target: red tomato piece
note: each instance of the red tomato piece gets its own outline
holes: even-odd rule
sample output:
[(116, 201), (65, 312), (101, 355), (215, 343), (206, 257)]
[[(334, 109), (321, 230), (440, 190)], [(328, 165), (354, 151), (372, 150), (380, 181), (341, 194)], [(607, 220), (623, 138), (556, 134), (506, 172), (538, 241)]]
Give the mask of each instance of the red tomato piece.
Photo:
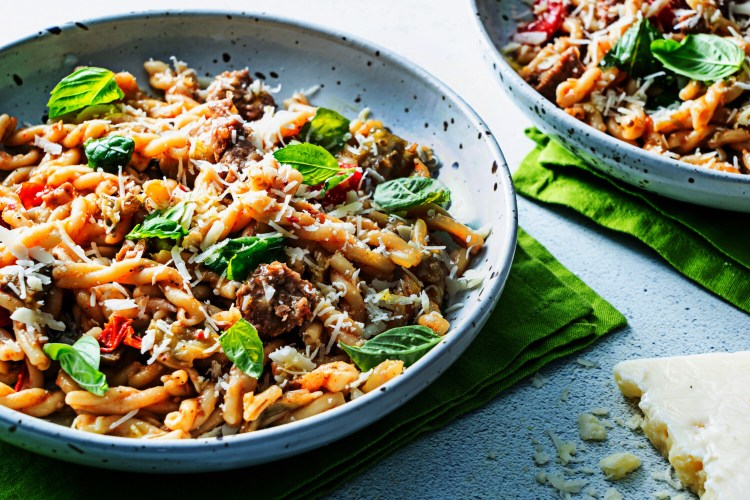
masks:
[(17, 191), (17, 193), (23, 205), (27, 210), (40, 205), (43, 203), (41, 196), (45, 189), (44, 185), (32, 182), (23, 182)]
[(113, 315), (102, 332), (99, 338), (101, 352), (109, 353), (115, 350), (129, 335), (132, 339), (134, 332), (132, 326), (132, 320), (118, 315)]
[[(566, 10), (563, 5), (562, 1), (548, 0), (546, 10), (537, 16), (537, 18), (524, 27), (520, 28), (518, 32), (540, 32), (545, 33), (547, 37), (545, 43), (551, 39), (561, 28), (566, 15)], [(536, 0), (534, 3), (535, 6), (539, 4), (541, 0)]]
[(27, 382), (29, 378), (29, 373), (28, 366), (24, 361), (23, 367), (19, 375), (16, 383), (14, 387), (14, 391), (18, 392), (24, 389)]
[(344, 202), (346, 198), (346, 195), (349, 191), (358, 189), (362, 176), (362, 172), (358, 169), (352, 168), (353, 172), (349, 177), (325, 193), (322, 200), (323, 205), (338, 205)]

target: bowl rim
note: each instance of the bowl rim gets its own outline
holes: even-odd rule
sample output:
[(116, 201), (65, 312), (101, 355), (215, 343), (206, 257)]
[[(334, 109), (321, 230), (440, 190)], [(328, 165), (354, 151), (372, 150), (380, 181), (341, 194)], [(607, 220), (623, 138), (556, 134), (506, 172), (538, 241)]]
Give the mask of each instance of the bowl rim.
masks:
[[(733, 183), (750, 185), (750, 174), (740, 174), (711, 169), (703, 167), (655, 153), (633, 145), (616, 138), (572, 117), (556, 105), (541, 95), (516, 72), (500, 51), (490, 34), (479, 6), (480, 2), (484, 4), (485, 0), (470, 0), (470, 7), (482, 37), (489, 49), (498, 70), (502, 72), (502, 76), (512, 81), (508, 85), (528, 95), (538, 101), (545, 111), (569, 128), (580, 130), (585, 128), (586, 132), (593, 134), (596, 139), (606, 142), (612, 148), (622, 148), (623, 154), (641, 156), (652, 162), (656, 162), (660, 168), (675, 169), (713, 180), (728, 181)], [(550, 124), (550, 119), (544, 121)], [(495, 0), (499, 3), (504, 0)]]
[[(24, 37), (0, 47), (0, 54), (20, 48), (42, 37), (58, 36), (81, 28), (81, 23), (88, 28), (111, 23), (167, 17), (176, 18), (223, 17), (227, 16), (303, 32), (308, 35), (363, 53), (379, 54), (379, 59), (412, 75), (446, 97), (475, 129), (485, 134), (483, 146), (489, 148), (489, 152), (499, 169), (499, 190), (503, 195), (503, 217), (493, 224), (493, 234), (498, 233), (492, 245), (497, 247), (498, 257), (489, 263), (495, 276), (486, 278), (484, 291), (478, 298), (472, 312), (455, 320), (456, 324), (443, 340), (406, 371), (407, 377), (395, 377), (374, 394), (369, 394), (317, 415), (292, 423), (233, 436), (197, 438), (165, 441), (136, 439), (96, 434), (78, 430), (0, 406), (0, 422), (22, 435), (64, 441), (110, 451), (130, 452), (181, 451), (210, 451), (215, 448), (259, 445), (311, 431), (323, 421), (346, 421), (347, 417), (375, 405), (391, 402), (379, 416), (351, 426), (345, 431), (306, 447), (294, 446), (295, 451), (252, 463), (261, 463), (306, 451), (340, 439), (374, 423), (379, 417), (390, 413), (423, 390), (428, 385), (422, 384), (405, 394), (400, 394), (399, 389), (410, 382), (419, 380), (423, 373), (453, 350), (460, 349), (452, 364), (475, 338), (497, 304), (510, 270), (516, 246), (517, 230), (517, 209), (515, 193), (507, 163), (495, 138), (477, 112), (460, 96), (440, 80), (418, 65), (388, 49), (346, 32), (341, 32), (313, 23), (257, 11), (226, 9), (160, 9), (154, 10), (107, 15), (59, 25), (60, 32), (53, 34), (42, 31)], [(240, 464), (218, 467), (224, 469), (244, 466)], [(110, 463), (99, 466), (116, 468), (116, 464)], [(432, 375), (431, 385), (442, 371)], [(64, 455), (55, 455), (58, 459), (68, 460)]]

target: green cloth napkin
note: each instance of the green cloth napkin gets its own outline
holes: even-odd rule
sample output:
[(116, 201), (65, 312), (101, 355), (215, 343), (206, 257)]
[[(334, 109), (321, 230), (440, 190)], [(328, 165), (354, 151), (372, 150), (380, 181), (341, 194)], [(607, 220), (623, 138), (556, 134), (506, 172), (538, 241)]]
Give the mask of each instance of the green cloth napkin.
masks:
[(536, 147), (523, 161), (513, 176), (517, 192), (532, 199), (568, 207), (607, 228), (633, 236), (653, 249), (678, 271), (742, 310), (750, 313), (750, 233), (747, 229), (748, 214), (743, 214), (691, 205), (646, 192), (601, 174), (564, 148), (560, 143), (535, 129), (528, 129), (526, 134), (537, 143)]
[(402, 407), (367, 428), (327, 446), (286, 460), (240, 470), (185, 477), (114, 472), (63, 463), (0, 444), (0, 498), (80, 498), (87, 497), (138, 498), (146, 494), (150, 496), (177, 497), (182, 490), (192, 497), (248, 498), (313, 497), (331, 490), (422, 434), (445, 425), (453, 419), (482, 405), (508, 387), (535, 372), (550, 361), (582, 349), (601, 336), (627, 323), (623, 316), (559, 263), (545, 248), (521, 230), (514, 262), (503, 295), (487, 324), (459, 360), (434, 383)]

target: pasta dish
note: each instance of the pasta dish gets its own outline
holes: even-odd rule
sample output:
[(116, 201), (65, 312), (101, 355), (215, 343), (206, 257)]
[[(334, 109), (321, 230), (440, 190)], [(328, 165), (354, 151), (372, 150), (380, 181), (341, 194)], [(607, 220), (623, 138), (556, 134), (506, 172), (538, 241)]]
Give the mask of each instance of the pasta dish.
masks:
[(430, 149), (397, 137), (364, 109), (353, 121), (334, 110), (311, 105), (307, 98), (315, 89), (295, 93), (277, 107), (274, 96), (279, 90), (251, 77), (248, 70), (227, 71), (206, 82), (184, 63), (174, 59), (171, 64), (150, 60), (144, 66), (157, 98), (141, 90), (133, 74), (81, 66), (50, 91), (48, 119), (44, 125), (20, 125), (15, 117), (0, 113), (0, 405), (92, 433), (146, 439), (183, 439), (249, 432), (310, 417), (377, 390), (438, 344), (451, 327), (444, 315), (454, 296), (483, 282), (468, 266), (484, 244), (488, 232), (458, 223), (448, 212), (451, 191), (432, 175), (439, 162)]
[(534, 0), (531, 19), (520, 20), (518, 28), (505, 52), (521, 76), (539, 92), (572, 116), (599, 130), (630, 144), (668, 157), (715, 170), (745, 174), (750, 173), (750, 73), (746, 62), (750, 46), (750, 3), (712, 0), (627, 0), (620, 2), (605, 0)]

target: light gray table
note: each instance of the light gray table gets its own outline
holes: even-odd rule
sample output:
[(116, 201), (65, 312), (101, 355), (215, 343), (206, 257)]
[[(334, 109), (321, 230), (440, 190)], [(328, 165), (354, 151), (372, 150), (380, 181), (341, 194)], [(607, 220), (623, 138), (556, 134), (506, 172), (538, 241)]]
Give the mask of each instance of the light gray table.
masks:
[[(583, 368), (573, 357), (553, 363), (540, 372), (547, 382), (539, 389), (526, 380), (497, 397), (490, 404), (455, 421), (439, 431), (423, 436), (366, 472), (348, 481), (331, 495), (335, 498), (433, 498), (437, 497), (552, 498), (555, 492), (536, 483), (535, 476), (540, 471), (561, 473), (560, 464), (534, 465), (535, 440), (539, 441), (548, 455), (555, 455), (547, 430), (555, 431), (563, 440), (579, 442), (576, 424), (578, 414), (601, 406), (611, 411), (610, 421), (629, 418), (634, 412), (617, 391), (610, 372), (617, 361), (630, 358), (747, 349), (748, 317), (676, 273), (656, 254), (634, 240), (599, 228), (568, 211), (552, 209), (519, 199), (520, 224), (551, 251), (566, 266), (627, 316), (630, 327), (611, 335), (584, 351), (581, 356), (598, 364), (599, 368)], [(0, 45), (52, 25), (120, 12), (172, 8), (223, 9), (261, 11), (304, 20), (367, 38), (418, 63), (456, 90), (477, 110), (496, 136), (512, 170), (532, 146), (521, 131), (530, 123), (496, 85), (493, 75), (481, 57), (479, 35), (466, 0), (328, 0), (324, 1), (288, 0), (276, 2), (214, 0), (200, 1), (130, 0), (126, 2), (72, 2), (38, 1), (4, 8)], [(628, 498), (653, 498), (652, 493), (663, 490), (678, 493), (650, 475), (666, 469), (666, 463), (641, 434), (615, 424), (607, 441), (586, 445), (577, 468), (596, 468), (600, 457), (616, 451), (634, 451), (645, 465), (627, 479), (609, 484), (600, 474), (568, 476), (587, 479), (600, 495), (612, 485)], [(570, 392), (566, 403), (559, 398), (566, 388)]]

